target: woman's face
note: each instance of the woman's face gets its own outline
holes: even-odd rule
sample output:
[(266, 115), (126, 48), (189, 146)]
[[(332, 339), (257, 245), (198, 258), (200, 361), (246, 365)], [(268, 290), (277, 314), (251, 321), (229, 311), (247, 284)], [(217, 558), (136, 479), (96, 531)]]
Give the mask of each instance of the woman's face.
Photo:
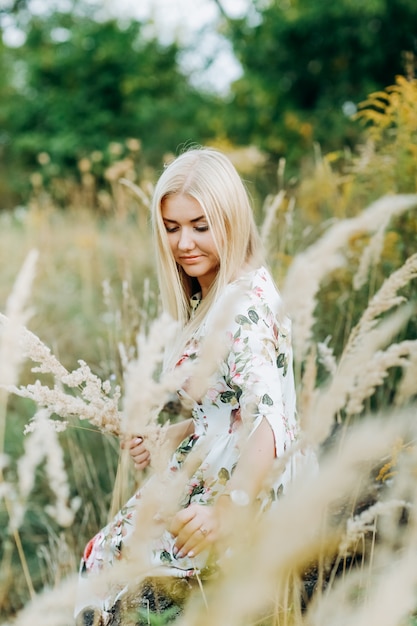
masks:
[(163, 199), (161, 206), (161, 211), (172, 253), (176, 262), (188, 276), (198, 279), (204, 298), (216, 276), (219, 268), (219, 255), (206, 217), (198, 201), (192, 197), (184, 194), (172, 194)]

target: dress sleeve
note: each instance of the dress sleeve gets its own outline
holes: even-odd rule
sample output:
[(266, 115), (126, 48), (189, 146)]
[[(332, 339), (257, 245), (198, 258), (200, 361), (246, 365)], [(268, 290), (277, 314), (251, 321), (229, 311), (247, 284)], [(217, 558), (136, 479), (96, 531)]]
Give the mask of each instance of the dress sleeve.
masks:
[(268, 420), (274, 435), (276, 456), (280, 456), (287, 448), (288, 444), (295, 436), (291, 417), (286, 412), (285, 393), (288, 387), (286, 377), (292, 377), (292, 356), (287, 329), (280, 328), (278, 320), (267, 303), (248, 301), (246, 306), (235, 316), (233, 326), (230, 331), (231, 348), (227, 358), (227, 382), (236, 403), (234, 413), (235, 422), (232, 428), (239, 424), (249, 436), (259, 425), (264, 417)]

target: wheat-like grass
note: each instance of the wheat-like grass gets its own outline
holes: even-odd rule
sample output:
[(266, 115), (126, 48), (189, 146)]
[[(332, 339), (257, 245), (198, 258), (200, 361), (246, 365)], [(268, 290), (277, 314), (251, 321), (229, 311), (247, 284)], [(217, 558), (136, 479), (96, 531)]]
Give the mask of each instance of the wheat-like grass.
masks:
[(8, 393), (6, 387), (16, 382), (19, 371), (19, 367), (23, 359), (23, 355), (19, 345), (19, 340), (20, 326), (28, 320), (30, 316), (30, 311), (26, 309), (26, 305), (30, 292), (34, 277), (36, 263), (38, 255), (37, 251), (33, 250), (28, 255), (15, 282), (14, 287), (7, 301), (6, 307), (6, 311), (9, 322), (7, 328), (7, 333), (3, 327), (0, 337), (0, 384), (2, 387), (0, 390), (0, 451), (4, 450), (5, 412)]
[[(349, 510), (345, 525), (333, 522), (331, 511), (338, 510), (338, 504), (349, 499), (353, 489), (360, 483), (366, 494), (368, 472), (371, 465), (388, 454), (393, 440), (400, 435), (407, 436), (414, 432), (413, 411), (405, 411), (366, 421), (351, 429), (343, 441), (326, 460), (316, 476), (302, 476), (291, 488), (284, 499), (260, 520), (252, 517), (250, 511), (238, 511), (233, 520), (234, 531), (227, 557), (223, 564), (224, 573), (217, 584), (215, 580), (204, 589), (204, 601), (197, 591), (186, 607), (184, 615), (177, 620), (180, 626), (223, 624), (238, 626), (254, 623), (258, 616), (275, 613), (279, 624), (307, 624), (340, 623), (352, 626), (358, 621), (372, 623), (379, 618), (379, 604), (386, 586), (378, 573), (379, 568), (383, 568), (385, 579), (398, 590), (398, 582), (392, 580), (385, 553), (373, 558), (378, 567), (367, 579), (367, 601), (357, 603), (353, 608), (347, 599), (352, 588), (364, 588), (363, 571), (359, 580), (355, 573), (347, 574), (325, 594), (318, 593), (306, 616), (293, 607), (299, 596), (293, 594), (291, 581), (320, 555), (337, 554), (339, 545), (345, 551), (347, 544), (343, 543), (344, 527), (352, 541), (354, 532), (366, 532), (371, 526), (373, 517), (404, 503), (404, 507), (411, 507), (415, 501), (414, 494), (405, 501), (395, 500), (395, 490), (386, 505), (376, 506), (367, 513), (349, 524)], [(141, 510), (143, 523), (138, 530), (132, 559), (109, 572), (91, 586), (98, 585), (140, 581), (149, 573), (146, 566), (145, 547), (155, 522), (155, 515), (166, 500), (166, 493), (162, 499), (159, 492), (149, 487), (145, 492)], [(412, 607), (411, 596), (414, 574), (410, 575), (410, 553), (414, 540), (412, 530), (403, 538), (405, 551), (403, 557), (395, 556), (398, 566), (396, 572), (401, 578), (402, 589), (395, 612), (391, 612), (391, 624), (398, 624)], [(17, 623), (24, 625), (29, 611), (34, 625), (45, 623), (43, 613), (47, 609), (51, 615), (51, 624), (61, 624), (66, 611), (61, 609), (63, 599), (58, 588), (35, 599), (19, 617)], [(390, 587), (388, 598), (393, 595)], [(173, 488), (171, 496), (178, 492)]]
[[(51, 387), (38, 380), (34, 383), (18, 387), (10, 384), (2, 385), (6, 390), (19, 396), (33, 400), (37, 405), (48, 409), (50, 416), (54, 413), (64, 419), (77, 417), (85, 420), (109, 433), (120, 434), (120, 412), (118, 406), (120, 395), (120, 390), (117, 386), (114, 390), (109, 380), (103, 381), (91, 371), (90, 367), (83, 361), (79, 360), (79, 367), (69, 372), (51, 352), (49, 348), (34, 334), (23, 326), (19, 326), (16, 332), (16, 342), (20, 349), (22, 354), (37, 364), (32, 369), (33, 373), (49, 374), (53, 376), (55, 384)], [(7, 316), (0, 314), (0, 324), (9, 332), (11, 321)], [(80, 395), (71, 394), (65, 391), (65, 387), (73, 390)]]
[(417, 340), (412, 341), (410, 340), (390, 345), (386, 350), (380, 351), (376, 351), (369, 360), (365, 371), (361, 371), (356, 377), (353, 386), (349, 392), (350, 396), (345, 408), (347, 416), (361, 413), (364, 407), (364, 401), (372, 395), (377, 387), (382, 385), (388, 373), (389, 368), (396, 367), (401, 367), (405, 368), (409, 363), (408, 359), (417, 349)]
[[(191, 598), (182, 617), (175, 621), (181, 626), (222, 624), (241, 626), (258, 623), (286, 626), (375, 623), (400, 626), (415, 606), (413, 591), (417, 579), (412, 566), (416, 540), (414, 517), (416, 454), (412, 444), (397, 460), (393, 477), (384, 483), (384, 500), (356, 515), (354, 504), (372, 493), (371, 468), (392, 455), (392, 443), (400, 437), (410, 443), (417, 437), (413, 421), (415, 384), (408, 373), (415, 371), (414, 341), (406, 341), (386, 347), (412, 313), (397, 292), (416, 276), (416, 255), (388, 278), (371, 302), (347, 342), (338, 364), (327, 343), (315, 347), (311, 334), (317, 290), (327, 272), (344, 261), (342, 252), (352, 232), (379, 232), (387, 217), (415, 207), (416, 197), (387, 198), (364, 212), (368, 215), (338, 224), (295, 265), (283, 294), (294, 319), (294, 334), (302, 330), (297, 349), (298, 358), (307, 355), (299, 400), (305, 440), (316, 445), (325, 438), (338, 412), (356, 413), (363, 410), (364, 401), (382, 383), (390, 366), (404, 366), (403, 385), (399, 387), (397, 402), (410, 402), (410, 410), (394, 408), (348, 428), (314, 475), (302, 474), (283, 498), (260, 519), (249, 509), (237, 509), (230, 522), (234, 531), (223, 560), (223, 572), (219, 580), (204, 584)], [(140, 506), (141, 525), (136, 528), (131, 559), (104, 573), (97, 581), (91, 581), (91, 592), (103, 585), (139, 584), (149, 573), (145, 551), (154, 531), (175, 511), (177, 498), (197, 460), (192, 456), (175, 481), (164, 482), (165, 450), (164, 430), (155, 424), (159, 410), (173, 391), (185, 384), (188, 372), (180, 367), (174, 375), (160, 375), (163, 345), (171, 337), (168, 320), (160, 318), (139, 334), (135, 357), (123, 343), (125, 375), (122, 403), (109, 382), (100, 380), (82, 360), (74, 371), (66, 369), (44, 344), (19, 321), (17, 337), (24, 354), (36, 364), (34, 372), (55, 381), (51, 387), (44, 382), (9, 389), (33, 399), (48, 410), (37, 413), (29, 429), (26, 454), (19, 462), (19, 482), (2, 484), (1, 496), (21, 493), (23, 503), (30, 493), (34, 468), (45, 452), (53, 454), (48, 479), (56, 497), (55, 514), (62, 512), (59, 523), (65, 523), (73, 512), (56, 432), (51, 429), (51, 410), (68, 421), (78, 415), (108, 432), (126, 435), (145, 432), (153, 449), (154, 475), (144, 488)], [(38, 594), (14, 620), (16, 625), (73, 624), (74, 579)], [(204, 357), (198, 365), (196, 380), (188, 389), (191, 397), (198, 400), (216, 366), (218, 351), (214, 332), (203, 349)], [(318, 564), (317, 587), (313, 601), (303, 613), (300, 608), (303, 571), (313, 563)], [(360, 568), (340, 574), (337, 566), (357, 550), (360, 556)], [(316, 354), (329, 375), (328, 384), (318, 389)], [(408, 524), (399, 528), (397, 512), (402, 508), (410, 513)], [(3, 329), (10, 328), (11, 318), (2, 316)], [(364, 376), (363, 362), (374, 364)], [(301, 301), (305, 310), (295, 310)], [(289, 455), (300, 452), (296, 445)], [(87, 461), (81, 466), (88, 472)]]
[(18, 479), (17, 483), (19, 499), (15, 501), (14, 509), (10, 521), (11, 526), (18, 528), (22, 523), (27, 500), (34, 485), (36, 468), (46, 458), (46, 474), (49, 486), (55, 498), (55, 504), (48, 504), (45, 509), (46, 513), (54, 519), (62, 527), (70, 526), (74, 520), (74, 515), (81, 503), (80, 498), (71, 498), (67, 474), (65, 469), (63, 452), (58, 440), (56, 429), (54, 428), (53, 421), (49, 420), (49, 411), (45, 409), (39, 409), (32, 420), (32, 429), (25, 442), (24, 453), (18, 461)]
[(375, 532), (375, 523), (378, 517), (382, 515), (393, 514), (398, 516), (398, 512), (411, 508), (410, 503), (404, 500), (390, 500), (386, 501), (379, 501), (362, 512), (348, 519), (346, 525), (346, 532), (342, 538), (341, 542), (338, 548), (339, 555), (347, 556), (351, 550), (366, 533)]
[[(15, 282), (13, 289), (7, 301), (6, 309), (9, 322), (6, 333), (3, 327), (0, 338), (0, 454), (3, 454), (6, 422), (6, 415), (8, 392), (8, 387), (16, 382), (19, 372), (19, 367), (23, 360), (23, 356), (19, 342), (20, 325), (26, 322), (30, 316), (30, 312), (26, 307), (35, 273), (35, 268), (38, 255), (37, 251), (33, 250), (28, 254)], [(17, 525), (13, 524), (13, 514), (14, 486), (4, 480), (4, 462), (0, 469), (0, 486), (9, 520), (9, 525), (19, 556), (28, 590), (32, 599), (35, 593), (26, 558)], [(7, 463), (7, 457), (2, 459)], [(6, 550), (3, 556), (7, 556)]]
[[(293, 611), (292, 604), (286, 605), (285, 595), (289, 593), (288, 581), (291, 576), (302, 571), (321, 553), (336, 554), (343, 535), (343, 524), (335, 523), (331, 513), (345, 497), (348, 501), (353, 488), (361, 480), (365, 492), (367, 468), (388, 452), (393, 438), (400, 433), (408, 432), (412, 421), (412, 413), (397, 413), (395, 420), (389, 420), (389, 414), (363, 423), (353, 429), (334, 453), (328, 457), (316, 476), (300, 477), (282, 500), (261, 519), (254, 518), (249, 510), (238, 510), (233, 518), (234, 531), (226, 558), (223, 563), (223, 574), (218, 582), (214, 581), (205, 588), (206, 607), (198, 590), (191, 599), (178, 623), (182, 626), (225, 624), (232, 626), (254, 623), (256, 616), (267, 615), (275, 601), (279, 607), (282, 623), (301, 624), (304, 620), (299, 613), (299, 622), (289, 619), (288, 611)], [(91, 592), (97, 585), (101, 590), (103, 584), (111, 584), (143, 579), (148, 574), (144, 552), (144, 545), (148, 539), (154, 513), (160, 501), (157, 491), (149, 489), (146, 495), (149, 499), (145, 506), (143, 524), (137, 535), (133, 558), (104, 573), (100, 580), (92, 581)], [(16, 624), (24, 624), (30, 609), (33, 625), (42, 624), (45, 608), (56, 618), (47, 623), (60, 625), (65, 608), (61, 611), (63, 599), (58, 588), (39, 597), (25, 609)], [(318, 599), (307, 616), (308, 623), (319, 624), (318, 616), (326, 622), (335, 609), (331, 591)], [(381, 515), (389, 509), (402, 503), (392, 500), (388, 505), (376, 507), (363, 516), (361, 530), (366, 529), (374, 515)], [(397, 609), (402, 616), (411, 606), (402, 602)], [(73, 599), (72, 583), (63, 587)], [(343, 623), (354, 626), (355, 613)], [(371, 614), (375, 620), (377, 606), (373, 603)], [(405, 558), (403, 575), (408, 574), (408, 564)], [(413, 534), (411, 530), (407, 540), (412, 541)], [(343, 577), (349, 585), (350, 575)], [(349, 604), (343, 604), (349, 614)]]
[(331, 338), (329, 335), (324, 342), (317, 342), (318, 358), (319, 362), (323, 365), (327, 372), (332, 376), (336, 374), (337, 368), (337, 361), (332, 349), (330, 348), (328, 344)]
[(317, 294), (324, 277), (345, 263), (343, 251), (352, 236), (358, 233), (377, 231), (381, 224), (385, 224), (388, 216), (393, 217), (415, 208), (417, 204), (417, 195), (399, 195), (397, 196), (387, 196), (375, 202), (356, 217), (340, 221), (330, 227), (324, 235), (304, 252), (297, 255), (289, 269), (283, 287), (283, 297), (294, 326), (294, 351), (297, 361), (301, 362), (303, 358), (307, 353), (311, 344), (314, 321), (314, 314), (317, 304)]
[(381, 223), (375, 233), (371, 236), (368, 244), (363, 251), (360, 260), (358, 268), (353, 278), (353, 285), (354, 289), (358, 290), (367, 282), (370, 269), (378, 264), (382, 254), (385, 237), (385, 232), (391, 218), (391, 214), (387, 213), (386, 217)]
[(403, 370), (403, 375), (397, 387), (395, 398), (395, 404), (400, 405), (405, 404), (417, 395), (417, 352), (412, 352), (409, 356), (408, 362)]
[[(349, 415), (362, 410), (363, 400), (371, 395), (376, 387), (382, 383), (389, 368), (398, 365), (405, 365), (404, 352), (411, 355), (413, 344), (405, 343), (399, 347), (391, 346), (386, 353), (379, 350), (393, 339), (412, 313), (412, 309), (406, 307), (398, 308), (404, 301), (404, 297), (397, 294), (399, 290), (416, 277), (417, 255), (412, 255), (403, 266), (386, 279), (365, 310), (358, 323), (351, 331), (334, 373), (331, 377), (326, 390), (309, 393), (311, 398), (314, 393), (314, 402), (310, 402), (307, 411), (302, 414), (303, 426), (311, 441), (321, 442), (328, 434), (332, 424), (349, 399), (348, 410)], [(382, 321), (379, 316), (393, 308), (397, 308), (396, 312)], [(363, 363), (371, 363), (371, 368), (364, 372)], [(320, 415), (320, 422), (314, 419), (314, 415)], [(330, 367), (334, 369), (334, 362)]]
[(417, 277), (417, 254), (414, 254), (406, 260), (404, 264), (387, 278), (377, 292), (372, 298), (362, 315), (358, 323), (351, 332), (348, 340), (344, 348), (344, 354), (346, 355), (354, 351), (356, 347), (361, 345), (365, 338), (378, 322), (378, 317), (404, 302), (405, 297), (397, 294), (404, 286)]
[(269, 237), (278, 211), (281, 207), (284, 201), (285, 197), (285, 191), (281, 190), (280, 192), (267, 201), (265, 208), (265, 215), (262, 224), (260, 235), (264, 246), (267, 247)]
[(41, 624), (44, 626), (74, 626), (73, 610), (77, 580), (75, 574), (51, 589), (47, 587), (34, 597), (18, 615), (12, 619), (2, 622), (6, 626), (36, 626)]

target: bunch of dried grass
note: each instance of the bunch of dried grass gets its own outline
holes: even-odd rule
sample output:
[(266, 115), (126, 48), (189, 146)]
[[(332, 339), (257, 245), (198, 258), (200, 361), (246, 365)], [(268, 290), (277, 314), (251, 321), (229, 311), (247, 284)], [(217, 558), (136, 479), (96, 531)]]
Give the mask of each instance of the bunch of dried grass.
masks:
[[(385, 199), (366, 210), (362, 216), (339, 223), (294, 262), (284, 287), (284, 298), (293, 319), (297, 358), (306, 364), (300, 392), (304, 442), (319, 449), (338, 415), (362, 413), (365, 401), (383, 381), (388, 368), (395, 365), (406, 369), (396, 397), (397, 404), (409, 402), (410, 408), (389, 407), (381, 416), (372, 416), (348, 427), (323, 459), (315, 475), (301, 474), (284, 499), (279, 501), (260, 519), (249, 510), (237, 509), (231, 523), (235, 530), (225, 557), (222, 576), (192, 595), (177, 623), (181, 626), (222, 624), (241, 626), (258, 623), (273, 625), (304, 625), (379, 623), (400, 626), (415, 607), (414, 587), (417, 582), (413, 560), (416, 546), (415, 524), (417, 451), (412, 444), (416, 437), (414, 415), (415, 380), (407, 373), (415, 371), (415, 341), (394, 342), (399, 329), (412, 312), (398, 292), (416, 277), (416, 255), (389, 277), (377, 292), (348, 339), (341, 357), (337, 361), (326, 343), (315, 347), (312, 333), (318, 288), (325, 274), (340, 262), (350, 234), (358, 229), (374, 231), (387, 215), (415, 208), (416, 196)], [(109, 385), (99, 380), (84, 363), (69, 373), (40, 341), (19, 324), (15, 342), (38, 364), (36, 371), (57, 378), (53, 389), (41, 384), (13, 390), (30, 397), (49, 410), (47, 415), (42, 414), (43, 428), (52, 412), (71, 420), (76, 414), (111, 432), (129, 433), (155, 428), (158, 413), (166, 398), (186, 377), (186, 371), (179, 371), (173, 378), (157, 379), (164, 341), (169, 340), (169, 324), (162, 318), (151, 325), (149, 334), (139, 336), (136, 358), (127, 360), (121, 419), (120, 400)], [(35, 598), (15, 620), (16, 626), (25, 626), (29, 614), (32, 624), (45, 624), (45, 610), (52, 624), (70, 624), (69, 608), (73, 603), (73, 580)], [(134, 580), (138, 583), (147, 576), (143, 548), (148, 538), (146, 532), (137, 535), (133, 559), (106, 573), (98, 584)], [(397, 456), (390, 480), (375, 480), (375, 469), (391, 458), (393, 442), (400, 438), (408, 443), (405, 453)], [(148, 531), (161, 507), (161, 496), (151, 487), (145, 491), (141, 506)], [(198, 393), (215, 363), (210, 344), (207, 361), (202, 360)], [(318, 387), (316, 353), (327, 363), (328, 384)], [(164, 441), (163, 437), (155, 436), (153, 456), (161, 461), (155, 472), (161, 472)], [(315, 571), (313, 599), (306, 598), (306, 571)], [(67, 508), (70, 503), (64, 479), (55, 490)], [(63, 384), (81, 394), (66, 400)], [(31, 488), (22, 473), (21, 492), (27, 494)], [(373, 363), (372, 371), (365, 375), (364, 363)], [(173, 492), (164, 501), (168, 510)], [(28, 459), (21, 464), (33, 468)], [(185, 478), (179, 476), (179, 489)]]

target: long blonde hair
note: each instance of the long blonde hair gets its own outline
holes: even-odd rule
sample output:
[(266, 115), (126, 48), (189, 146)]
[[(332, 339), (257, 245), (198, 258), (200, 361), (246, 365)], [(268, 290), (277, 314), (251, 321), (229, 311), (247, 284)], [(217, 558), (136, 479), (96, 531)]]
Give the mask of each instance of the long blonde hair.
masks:
[[(157, 272), (163, 308), (174, 319), (178, 321), (184, 330), (181, 342), (184, 343), (202, 323), (212, 305), (228, 284), (239, 276), (243, 271), (259, 267), (263, 262), (259, 237), (247, 191), (239, 175), (231, 162), (223, 153), (211, 148), (194, 148), (183, 153), (167, 166), (158, 181), (154, 192), (151, 215), (157, 265)], [(175, 194), (183, 194), (194, 198), (200, 205), (206, 217), (216, 245), (219, 258), (219, 271), (207, 294), (190, 320), (190, 298), (193, 294), (193, 282), (176, 263), (171, 251), (162, 217), (162, 203), (166, 197)]]

